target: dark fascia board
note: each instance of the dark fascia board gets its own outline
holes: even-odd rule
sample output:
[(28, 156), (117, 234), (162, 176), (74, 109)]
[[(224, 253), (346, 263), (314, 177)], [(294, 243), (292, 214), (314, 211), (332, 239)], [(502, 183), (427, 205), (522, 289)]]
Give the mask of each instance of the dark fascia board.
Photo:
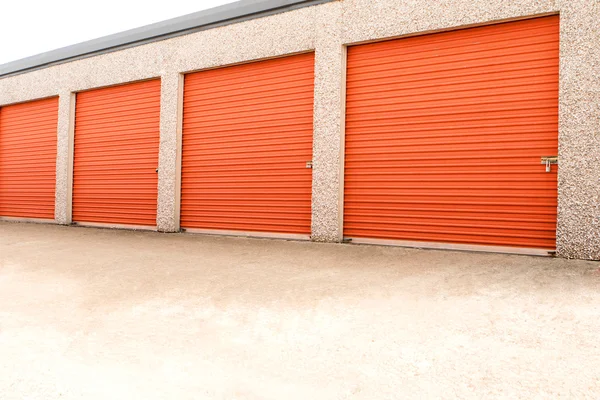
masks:
[(242, 0), (236, 2), (171, 19), (84, 42), (0, 65), (0, 78), (8, 77), (59, 64), (140, 45), (217, 27), (284, 12), (314, 5), (330, 2), (336, 0)]

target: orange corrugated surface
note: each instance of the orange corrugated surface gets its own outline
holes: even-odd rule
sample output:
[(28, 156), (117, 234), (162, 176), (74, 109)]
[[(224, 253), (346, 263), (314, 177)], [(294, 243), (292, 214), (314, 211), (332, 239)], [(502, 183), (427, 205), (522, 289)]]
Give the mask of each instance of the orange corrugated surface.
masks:
[(193, 73), (185, 77), (183, 124), (181, 227), (188, 228), (303, 234), (310, 234), (311, 212), (311, 169), (306, 169), (306, 162), (311, 160), (312, 150), (314, 71), (314, 57), (312, 53)]
[(114, 224), (156, 226), (157, 193), (158, 177), (156, 171), (158, 165), (160, 102), (160, 79), (77, 93), (74, 148), (73, 221), (78, 222), (110, 223)]
[(559, 18), (554, 16), (350, 47), (348, 52), (344, 227), (344, 235), (348, 237), (526, 247), (554, 249), (557, 206), (557, 165), (547, 174), (539, 157), (557, 155), (558, 129)]
[(57, 142), (58, 97), (7, 106), (0, 108), (0, 216), (43, 219), (54, 219)]

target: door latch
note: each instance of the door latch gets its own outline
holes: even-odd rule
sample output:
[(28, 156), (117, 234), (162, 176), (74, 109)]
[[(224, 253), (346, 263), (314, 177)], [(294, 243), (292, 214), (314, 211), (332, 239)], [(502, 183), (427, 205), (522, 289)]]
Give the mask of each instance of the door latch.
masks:
[(306, 167), (307, 169), (311, 169), (313, 168), (313, 164), (312, 159), (311, 161), (307, 161), (306, 163)]
[(558, 164), (558, 156), (542, 156), (541, 159), (541, 164), (544, 164), (546, 167), (546, 171), (547, 173), (551, 172), (551, 165), (556, 164)]

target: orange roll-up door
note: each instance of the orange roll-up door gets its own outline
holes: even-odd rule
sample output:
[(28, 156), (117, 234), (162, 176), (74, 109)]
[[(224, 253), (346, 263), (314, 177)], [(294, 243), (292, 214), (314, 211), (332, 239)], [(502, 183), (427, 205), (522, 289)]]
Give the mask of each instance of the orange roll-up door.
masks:
[(555, 249), (557, 210), (557, 166), (553, 165), (548, 173), (540, 157), (557, 155), (558, 137), (559, 17), (552, 16), (540, 18), (355, 46), (348, 49), (344, 223), (344, 236), (352, 238), (366, 238)]
[(58, 97), (0, 107), (0, 216), (54, 220), (55, 202), (55, 188), (57, 145)]
[(159, 144), (160, 92), (160, 80), (146, 81), (78, 93), (76, 100), (75, 135), (74, 144), (73, 221), (125, 225), (156, 226), (157, 193), (158, 179), (157, 175)]
[(312, 157), (314, 70), (314, 57), (311, 53), (198, 72), (186, 75), (184, 89), (181, 227), (208, 230), (247, 231), (310, 235), (311, 215), (311, 189), (312, 175), (306, 164)]

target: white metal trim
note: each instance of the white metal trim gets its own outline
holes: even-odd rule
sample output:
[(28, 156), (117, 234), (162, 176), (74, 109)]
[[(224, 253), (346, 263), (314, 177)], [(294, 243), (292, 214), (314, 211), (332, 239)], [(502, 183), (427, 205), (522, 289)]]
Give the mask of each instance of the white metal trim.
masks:
[(275, 233), (248, 231), (222, 230), (199, 229), (193, 228), (188, 229), (186, 228), (181, 228), (184, 233), (200, 234), (220, 236), (234, 236), (239, 237), (262, 238), (276, 239), (293, 240), (310, 241), (310, 235), (298, 234)]
[(67, 163), (67, 183), (66, 206), (67, 210), (66, 215), (66, 223), (70, 224), (72, 221), (73, 199), (74, 169), (74, 148), (75, 134), (76, 112), (76, 105), (77, 95), (74, 91), (69, 94), (69, 116), (68, 139), (68, 145), (67, 150), (68, 154)]
[(429, 249), (478, 252), (498, 253), (507, 254), (542, 256), (553, 256), (556, 251), (543, 249), (500, 246), (458, 244), (435, 242), (427, 242), (383, 239), (361, 238), (348, 238), (352, 244), (360, 244), (403, 247)]
[(176, 143), (176, 154), (175, 177), (175, 184), (174, 215), (175, 231), (180, 231), (181, 215), (182, 173), (182, 154), (183, 132), (183, 101), (184, 97), (185, 75), (179, 72), (178, 77), (177, 108)]
[(340, 95), (341, 99), (340, 106), (341, 110), (340, 114), (340, 147), (339, 154), (338, 177), (338, 240), (343, 242), (344, 222), (345, 190), (345, 163), (346, 141), (346, 114), (347, 92), (347, 68), (348, 46), (344, 45), (342, 47), (342, 55), (341, 86)]

